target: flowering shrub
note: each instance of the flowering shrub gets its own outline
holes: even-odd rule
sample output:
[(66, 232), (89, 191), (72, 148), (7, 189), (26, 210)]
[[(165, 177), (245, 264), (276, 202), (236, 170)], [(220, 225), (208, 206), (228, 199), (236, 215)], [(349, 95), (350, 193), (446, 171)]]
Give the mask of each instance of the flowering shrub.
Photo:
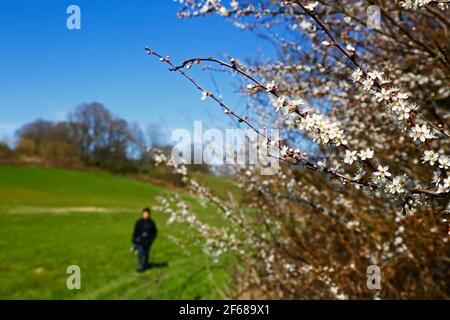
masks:
[[(363, 298), (448, 298), (450, 285), (448, 276), (449, 258), (450, 165), (449, 104), (450, 99), (449, 76), (448, 3), (444, 1), (377, 1), (381, 14), (381, 29), (368, 29), (366, 11), (373, 1), (259, 1), (181, 0), (180, 18), (217, 14), (226, 17), (238, 28), (264, 31), (280, 48), (276, 59), (246, 66), (236, 58), (193, 58), (178, 64), (150, 49), (146, 50), (193, 84), (202, 94), (202, 99), (211, 99), (230, 116), (262, 135), (258, 128), (275, 125), (283, 129), (283, 138), (276, 142), (267, 137), (267, 143), (283, 163), (276, 176), (259, 176), (257, 166), (234, 166), (236, 177), (245, 193), (243, 204), (213, 194), (190, 177), (185, 167), (171, 164), (171, 160), (159, 154), (159, 163), (169, 164), (183, 177), (188, 189), (206, 203), (216, 206), (230, 223), (218, 228), (199, 221), (186, 203), (176, 196), (162, 200), (162, 210), (170, 214), (169, 222), (187, 223), (197, 230), (206, 253), (217, 259), (229, 250), (243, 262), (244, 270), (239, 271), (236, 297), (281, 298), (293, 299), (320, 298), (352, 299)], [(196, 64), (204, 64), (241, 76), (243, 92), (248, 98), (250, 114), (240, 116), (230, 106), (203, 87), (186, 72)], [(372, 264), (381, 268), (381, 290), (368, 289), (365, 271)]]

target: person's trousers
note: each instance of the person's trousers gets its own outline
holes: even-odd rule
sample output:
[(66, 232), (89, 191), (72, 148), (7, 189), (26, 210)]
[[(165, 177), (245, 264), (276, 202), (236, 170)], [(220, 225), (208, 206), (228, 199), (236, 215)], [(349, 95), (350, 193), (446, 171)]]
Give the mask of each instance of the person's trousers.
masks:
[(148, 269), (149, 265), (149, 254), (150, 248), (151, 247), (147, 246), (138, 245), (137, 249), (138, 251), (138, 270), (143, 270)]

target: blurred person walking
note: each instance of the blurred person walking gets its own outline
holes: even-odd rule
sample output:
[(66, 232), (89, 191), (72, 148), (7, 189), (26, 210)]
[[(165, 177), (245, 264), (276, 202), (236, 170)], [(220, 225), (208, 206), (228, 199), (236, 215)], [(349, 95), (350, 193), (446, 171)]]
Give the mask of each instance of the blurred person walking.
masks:
[(138, 254), (138, 267), (137, 271), (142, 272), (151, 267), (149, 263), (149, 255), (151, 246), (157, 235), (157, 228), (155, 222), (151, 218), (151, 212), (149, 208), (144, 208), (142, 211), (142, 217), (136, 221), (132, 237), (133, 244), (137, 250)]

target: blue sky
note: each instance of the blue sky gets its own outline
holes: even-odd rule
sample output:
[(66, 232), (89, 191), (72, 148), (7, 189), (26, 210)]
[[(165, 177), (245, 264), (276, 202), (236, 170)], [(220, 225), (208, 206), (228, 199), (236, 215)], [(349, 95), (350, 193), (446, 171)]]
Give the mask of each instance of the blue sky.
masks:
[[(11, 137), (15, 129), (21, 125), (39, 118), (51, 120), (62, 120), (72, 108), (82, 103), (97, 101), (103, 104), (116, 115), (131, 121), (138, 121), (143, 127), (148, 123), (165, 121), (170, 130), (180, 127), (189, 128), (195, 120), (204, 120), (207, 126), (219, 126), (227, 121), (222, 112), (212, 103), (200, 100), (200, 94), (187, 82), (168, 71), (165, 65), (146, 55), (143, 49), (147, 45), (165, 55), (170, 55), (175, 62), (190, 57), (228, 54), (242, 59), (269, 56), (271, 47), (253, 33), (239, 30), (220, 17), (212, 17), (181, 20), (175, 16), (180, 5), (171, 0), (71, 0), (73, 1), (35, 0), (0, 1), (0, 38), (2, 42), (0, 54), (0, 138)], [(217, 72), (214, 77), (226, 101), (235, 106), (242, 106), (243, 101), (234, 94), (238, 80)], [(66, 28), (67, 7), (73, 3), (81, 8), (81, 30), (70, 30)], [(193, 75), (202, 83), (211, 84), (211, 73), (193, 71)]]

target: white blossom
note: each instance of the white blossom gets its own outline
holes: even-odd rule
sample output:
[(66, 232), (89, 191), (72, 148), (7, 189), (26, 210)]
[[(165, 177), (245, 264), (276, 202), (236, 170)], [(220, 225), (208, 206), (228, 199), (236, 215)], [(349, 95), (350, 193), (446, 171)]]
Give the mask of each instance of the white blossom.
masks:
[(218, 13), (222, 16), (228, 16), (230, 15), (230, 11), (225, 7), (222, 6), (218, 11)]
[(446, 170), (450, 168), (450, 158), (448, 156), (442, 155), (439, 158), (439, 168), (443, 169), (447, 169)]
[(449, 192), (450, 190), (450, 177), (448, 177), (444, 179), (443, 182), (443, 188), (445, 192)]
[(421, 7), (428, 5), (433, 0), (403, 0), (402, 2), (398, 1), (399, 5), (407, 9), (412, 9), (416, 10)]
[(202, 99), (202, 101), (207, 99), (208, 95), (209, 97), (210, 95), (208, 92), (204, 91), (202, 91), (201, 101)]
[(390, 99), (390, 93), (391, 91), (387, 89), (383, 88), (381, 90), (376, 92), (375, 95), (377, 99), (378, 102), (387, 101)]
[(318, 2), (316, 1), (309, 3), (305, 5), (305, 8), (310, 11), (314, 11), (314, 9), (318, 4)]
[(272, 81), (266, 84), (266, 89), (268, 92), (272, 92), (276, 91), (277, 87), (277, 83), (276, 85), (275, 81)]
[(403, 239), (400, 237), (396, 237), (394, 241), (394, 245), (398, 246), (399, 245), (403, 243)]
[(398, 92), (396, 96), (397, 99), (400, 100), (407, 100), (409, 98), (409, 94), (404, 92)]
[(410, 117), (411, 110), (410, 108), (405, 106), (405, 107), (397, 112), (398, 118), (398, 120), (408, 120)]
[(362, 70), (359, 68), (358, 68), (354, 70), (352, 74), (352, 79), (355, 83), (356, 82), (360, 81), (364, 74)]
[(272, 104), (275, 108), (277, 113), (281, 108), (285, 107), (284, 106), (286, 101), (286, 98), (282, 96), (279, 97), (275, 100), (274, 100)]
[(344, 162), (348, 164), (352, 164), (353, 162), (357, 160), (357, 155), (356, 157), (357, 151), (346, 150), (345, 153), (345, 155)]
[(363, 160), (369, 159), (373, 158), (374, 152), (374, 151), (369, 148), (365, 149), (367, 150), (361, 150), (358, 155), (359, 155), (360, 159)]
[(433, 166), (438, 159), (440, 155), (432, 150), (425, 150), (424, 153), (423, 159), (422, 163), (426, 163), (428, 162)]
[(439, 183), (437, 184), (438, 188), (438, 192), (443, 193), (445, 193), (450, 192), (450, 177), (446, 177), (448, 178), (443, 179), (442, 184)]
[(343, 131), (339, 129), (336, 123), (331, 121), (329, 118), (325, 118), (323, 115), (317, 114), (308, 114), (305, 118), (301, 119), (299, 125), (299, 129), (304, 131), (315, 141), (326, 144), (330, 142), (334, 143), (338, 146), (342, 144), (344, 145), (348, 143), (347, 142), (344, 136)]
[(289, 148), (285, 145), (284, 145), (281, 150), (280, 153), (282, 157), (286, 157), (287, 153)]
[(368, 77), (373, 80), (377, 79), (381, 81), (382, 79), (382, 77), (384, 73), (382, 72), (376, 71), (378, 70), (375, 70), (368, 72)]
[(377, 168), (377, 171), (373, 173), (373, 181), (377, 183), (385, 180), (386, 178), (391, 176), (391, 173), (387, 170), (389, 170), (389, 167), (387, 166), (382, 167), (384, 166), (379, 165)]
[(388, 184), (386, 188), (387, 192), (391, 193), (392, 194), (398, 194), (403, 193), (405, 192), (403, 180), (399, 177), (395, 177), (390, 184)]
[(239, 6), (239, 2), (235, 0), (232, 0), (230, 3), (230, 4), (233, 9), (233, 10), (237, 10)]
[(374, 84), (374, 80), (368, 77), (364, 79), (362, 83), (363, 83), (363, 89), (366, 91), (370, 91), (372, 87)]
[(414, 141), (419, 140), (424, 143), (427, 139), (431, 139), (435, 137), (434, 136), (429, 129), (426, 124), (424, 124), (421, 126), (417, 124), (410, 130), (412, 131), (410, 135), (413, 139)]
[(326, 167), (326, 160), (324, 159), (325, 160), (318, 161), (317, 164), (321, 169), (322, 167), (322, 169)]
[(347, 50), (351, 53), (355, 53), (356, 51), (356, 49), (351, 45), (349, 43), (346, 47)]

